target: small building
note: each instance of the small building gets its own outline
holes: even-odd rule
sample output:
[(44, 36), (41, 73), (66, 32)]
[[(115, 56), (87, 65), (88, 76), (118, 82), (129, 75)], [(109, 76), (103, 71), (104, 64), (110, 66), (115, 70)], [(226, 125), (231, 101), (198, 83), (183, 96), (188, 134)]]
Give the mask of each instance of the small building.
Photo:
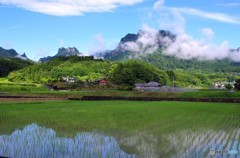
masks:
[(99, 83), (99, 85), (106, 85), (107, 84), (106, 80), (101, 80)]
[(73, 83), (77, 82), (77, 78), (73, 77), (69, 77), (67, 76), (65, 77), (61, 77), (62, 80), (68, 83)]
[(159, 91), (161, 86), (163, 86), (161, 84), (157, 82), (152, 81), (148, 83), (139, 83), (135, 84), (135, 86), (134, 90), (139, 91)]
[(108, 82), (104, 79), (97, 79), (99, 80), (96, 80), (92, 83), (96, 84), (101, 85), (106, 85), (107, 83)]

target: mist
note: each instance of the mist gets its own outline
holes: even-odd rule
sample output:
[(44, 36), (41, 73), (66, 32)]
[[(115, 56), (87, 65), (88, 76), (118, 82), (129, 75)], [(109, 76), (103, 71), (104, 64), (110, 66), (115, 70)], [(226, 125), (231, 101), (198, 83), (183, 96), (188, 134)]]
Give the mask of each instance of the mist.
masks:
[[(212, 44), (214, 39), (215, 33), (211, 28), (202, 28), (200, 32), (204, 38), (198, 39), (194, 39), (193, 37), (186, 33), (185, 28), (185, 19), (179, 11), (173, 10), (168, 10), (169, 12), (168, 17), (166, 17), (166, 14), (158, 14), (158, 19), (152, 19), (158, 22), (159, 26), (159, 30), (153, 28), (146, 24), (143, 24), (137, 40), (134, 42), (126, 42), (120, 45), (122, 49), (133, 52), (135, 53), (135, 57), (142, 56), (153, 53), (159, 49), (159, 42), (163, 50), (163, 54), (167, 56), (174, 56), (181, 59), (191, 59), (195, 58), (199, 60), (213, 60), (217, 59), (219, 60), (227, 58), (233, 61), (240, 61), (240, 49), (235, 49), (230, 48), (228, 41), (223, 41), (219, 44)], [(159, 34), (160, 29), (166, 30), (170, 30), (176, 36), (174, 40), (168, 37), (169, 36), (163, 37)], [(154, 13), (157, 5), (159, 7), (160, 4), (163, 4), (163, 1), (158, 1), (154, 7)]]
[(214, 35), (213, 31), (210, 31), (210, 29), (204, 29), (205, 31), (206, 38), (198, 40), (194, 39), (189, 35), (185, 33), (180, 34), (175, 36), (177, 37), (173, 40), (168, 37), (162, 37), (157, 30), (148, 26), (144, 25), (139, 34), (138, 39), (134, 42), (127, 42), (120, 45), (122, 49), (128, 51), (135, 52), (135, 56), (142, 56), (153, 53), (159, 49), (159, 42), (163, 47), (163, 54), (169, 56), (174, 56), (181, 59), (191, 59), (195, 58), (201, 60), (213, 60), (217, 59), (219, 60), (227, 58), (234, 61), (240, 61), (240, 54), (239, 50), (232, 50), (229, 45), (228, 41), (223, 41), (220, 45), (210, 44), (208, 43), (210, 38)]

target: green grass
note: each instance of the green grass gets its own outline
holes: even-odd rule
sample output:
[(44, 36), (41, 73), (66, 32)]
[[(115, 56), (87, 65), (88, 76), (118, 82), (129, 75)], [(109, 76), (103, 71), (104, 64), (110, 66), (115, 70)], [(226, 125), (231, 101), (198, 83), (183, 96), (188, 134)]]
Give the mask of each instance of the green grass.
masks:
[[(152, 143), (150, 135), (157, 140), (156, 143), (157, 148), (162, 148), (157, 152), (161, 152), (163, 155), (171, 153), (172, 148), (167, 148), (166, 136), (184, 131), (192, 131), (197, 132), (206, 129), (211, 129), (218, 130), (225, 129), (230, 130), (236, 128), (240, 128), (240, 104), (221, 103), (177, 102), (148, 102), (126, 101), (56, 101), (52, 102), (29, 102), (25, 103), (21, 102), (18, 103), (0, 102), (0, 134), (9, 134), (18, 128), (22, 128), (29, 124), (36, 123), (39, 125), (54, 129), (57, 133), (57, 135), (66, 136), (74, 136), (77, 132), (86, 131), (92, 131), (96, 130), (102, 132), (112, 135), (119, 140), (128, 137), (139, 136), (142, 140), (142, 137)], [(135, 151), (132, 146), (128, 147), (122, 143), (125, 150), (130, 151)]]
[(227, 90), (214, 90), (202, 89), (198, 91), (190, 92), (173, 93), (171, 92), (143, 92), (131, 91), (109, 90), (87, 90), (71, 91), (67, 92), (57, 91), (51, 91), (41, 84), (29, 83), (21, 83), (11, 82), (9, 81), (5, 78), (0, 78), (0, 95), (13, 95), (34, 96), (51, 97), (72, 98), (80, 98), (84, 96), (115, 96), (136, 97), (150, 97), (171, 98), (240, 98), (240, 92), (238, 91), (234, 92)]
[[(26, 102), (14, 103), (4, 102), (0, 103), (0, 125), (2, 132), (8, 128), (12, 130), (27, 124), (36, 122), (36, 123), (53, 128), (65, 133), (73, 133), (79, 131), (87, 131), (95, 129), (107, 130), (114, 129), (121, 129), (133, 131), (138, 130), (148, 130), (153, 131), (151, 127), (155, 126), (154, 131), (161, 123), (161, 131), (171, 132), (172, 128), (169, 127), (168, 122), (171, 122), (171, 126), (178, 127), (177, 130), (185, 129), (189, 127), (193, 128), (196, 121), (199, 127), (203, 127), (215, 124), (221, 123), (223, 119), (233, 116), (240, 116), (239, 104), (215, 103), (208, 103), (176, 102), (150, 102), (116, 101), (55, 101), (53, 102)], [(67, 127), (75, 127), (71, 129)]]
[(24, 93), (39, 92), (43, 92), (50, 91), (42, 85), (41, 84), (27, 83), (21, 83), (11, 82), (4, 78), (0, 78), (0, 92), (3, 93), (22, 93), (26, 92)]
[(240, 92), (238, 91), (234, 92), (229, 90), (199, 90), (201, 91), (193, 92), (188, 92), (180, 93), (178, 97), (183, 98), (240, 98)]

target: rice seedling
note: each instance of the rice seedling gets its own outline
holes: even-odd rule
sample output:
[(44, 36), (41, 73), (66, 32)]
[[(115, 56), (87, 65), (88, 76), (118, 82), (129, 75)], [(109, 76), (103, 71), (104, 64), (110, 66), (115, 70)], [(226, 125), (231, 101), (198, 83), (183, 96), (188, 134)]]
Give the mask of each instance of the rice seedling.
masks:
[[(13, 131), (19, 135), (23, 130), (14, 131), (25, 126), (35, 122), (40, 125), (39, 130), (32, 130), (36, 137), (28, 138), (26, 134), (26, 139), (21, 138), (22, 143), (27, 144), (33, 142), (32, 146), (37, 148), (35, 150), (27, 151), (30, 154), (39, 154), (32, 157), (42, 157), (39, 152), (43, 150), (43, 152), (48, 154), (47, 149), (50, 148), (54, 157), (59, 157), (71, 152), (73, 156), (77, 154), (80, 149), (83, 157), (94, 156), (93, 153), (100, 152), (101, 146), (107, 142), (112, 142), (113, 145), (108, 145), (108, 150), (121, 150), (124, 154), (117, 157), (131, 156), (136, 157), (174, 157), (181, 158), (189, 157), (193, 158), (206, 157), (211, 157), (210, 150), (236, 150), (240, 151), (239, 139), (240, 131), (240, 105), (227, 103), (201, 103), (179, 102), (147, 102), (125, 101), (52, 101), (54, 102), (16, 103), (0, 103), (0, 134), (6, 134), (0, 137), (0, 142), (10, 136)], [(42, 136), (41, 132), (47, 131), (42, 126), (46, 127), (55, 134), (48, 134), (45, 143), (50, 145), (48, 147), (42, 146), (40, 149), (39, 136)], [(21, 143), (18, 147), (11, 143), (12, 150), (8, 151), (6, 156), (11, 153), (26, 153), (21, 150)], [(88, 146), (93, 145), (89, 142), (93, 142), (95, 150), (88, 153), (87, 149), (79, 148), (82, 146)], [(84, 139), (89, 141), (79, 141), (85, 132)], [(104, 154), (103, 157), (108, 157), (108, 154)], [(216, 157), (225, 156), (216, 154)], [(233, 155), (226, 154), (227, 158)], [(0, 154), (3, 154), (3, 147)], [(79, 146), (77, 151), (75, 146)], [(51, 142), (48, 140), (56, 140)], [(235, 157), (240, 155), (234, 155)]]

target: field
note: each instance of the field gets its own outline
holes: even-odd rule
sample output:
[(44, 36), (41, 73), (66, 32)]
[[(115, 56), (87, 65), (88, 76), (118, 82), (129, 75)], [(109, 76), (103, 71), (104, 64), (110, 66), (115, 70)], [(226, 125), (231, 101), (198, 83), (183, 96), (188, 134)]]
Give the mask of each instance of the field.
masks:
[[(42, 127), (50, 128), (55, 131), (58, 138), (66, 137), (75, 139), (77, 133), (90, 132), (110, 136), (116, 139), (122, 150), (129, 154), (135, 154), (141, 157), (210, 157), (209, 152), (211, 149), (218, 150), (240, 150), (240, 104), (220, 103), (201, 103), (197, 102), (193, 103), (187, 102), (148, 102), (126, 101), (38, 101), (34, 102), (0, 102), (0, 134), (9, 135), (17, 129), (22, 129), (27, 125), (35, 127), (35, 124)], [(102, 140), (103, 138), (99, 136), (96, 140)]]
[(142, 92), (132, 91), (110, 90), (106, 90), (102, 89), (96, 90), (89, 90), (67, 91), (52, 91), (45, 86), (40, 84), (30, 83), (20, 83), (10, 82), (6, 79), (4, 78), (0, 78), (0, 98), (6, 96), (19, 96), (36, 97), (59, 98), (81, 98), (84, 96), (113, 96), (136, 97), (148, 97), (171, 98), (233, 98), (240, 99), (240, 91), (220, 90), (216, 90), (200, 89), (193, 92), (183, 92), (179, 93), (167, 92)]

